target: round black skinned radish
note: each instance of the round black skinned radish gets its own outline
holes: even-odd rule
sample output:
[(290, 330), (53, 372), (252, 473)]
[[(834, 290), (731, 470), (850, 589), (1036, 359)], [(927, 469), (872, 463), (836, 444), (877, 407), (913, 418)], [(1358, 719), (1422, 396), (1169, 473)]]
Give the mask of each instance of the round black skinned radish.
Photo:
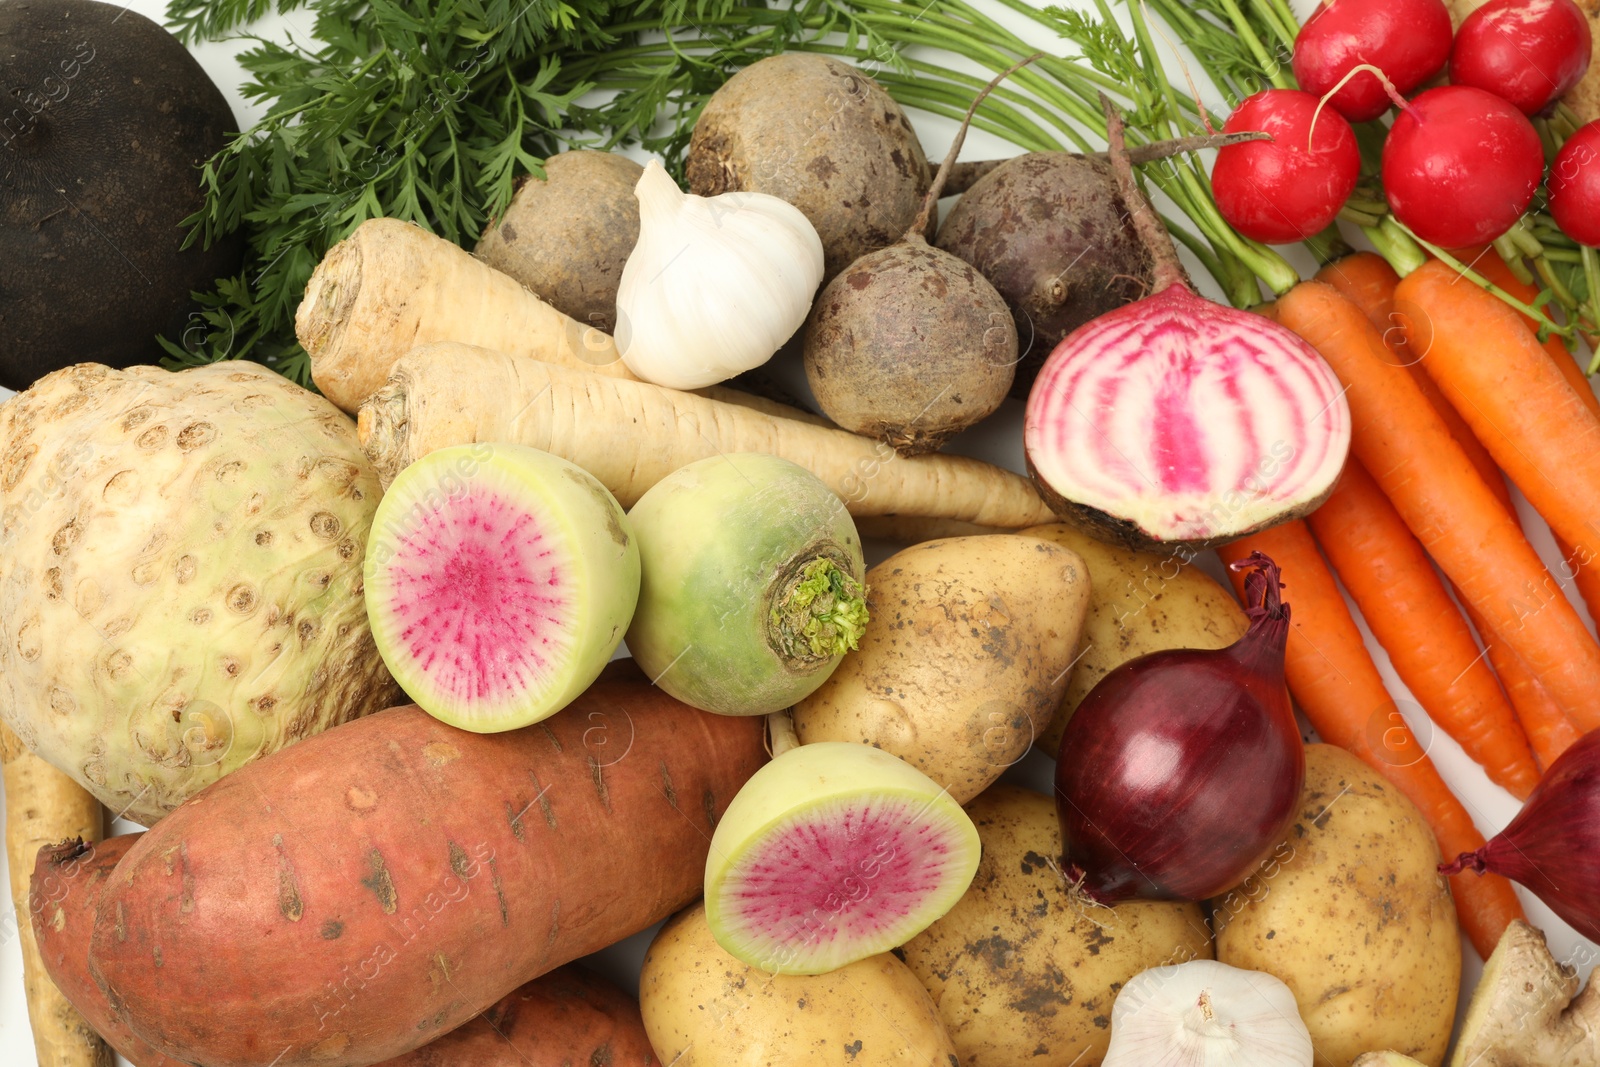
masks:
[(1064, 337), (1083, 323), (1142, 296), (1152, 284), (1150, 259), (1132, 230), (1106, 159), (1064, 152), (1035, 152), (1012, 158), (980, 177), (950, 211), (939, 231), (936, 246), (975, 266), (1008, 303), (1014, 318), (1021, 353), (1010, 395), (1024, 399), (1045, 358)]
[(924, 235), (976, 107), (1010, 70), (993, 80), (974, 101), (915, 219), (898, 243), (859, 258), (823, 288), (805, 325), (803, 351), (807, 380), (823, 412), (840, 427), (883, 441), (907, 457), (939, 449), (945, 440), (991, 414), (1004, 401), (1014, 378), (1018, 346), (1018, 332), (1004, 297), (971, 264), (928, 243)]
[(182, 221), (204, 205), (198, 167), (224, 145), (237, 124), (222, 94), (181, 43), (160, 26), (120, 5), (81, 0), (13, 0), (0, 4), (0, 264), (0, 384), (17, 390), (63, 366), (89, 361), (120, 367), (159, 358), (158, 334), (180, 343), (192, 305), (190, 294), (239, 271), (243, 246), (240, 239), (182, 249), (188, 232)]
[(694, 128), (684, 171), (691, 192), (708, 197), (735, 190), (772, 194), (797, 206), (815, 226), (825, 251), (825, 281), (863, 255), (892, 244), (916, 217), (929, 184), (928, 165), (922, 148), (902, 108), (870, 76), (839, 60), (815, 54), (785, 53), (761, 60), (733, 76), (708, 100)]

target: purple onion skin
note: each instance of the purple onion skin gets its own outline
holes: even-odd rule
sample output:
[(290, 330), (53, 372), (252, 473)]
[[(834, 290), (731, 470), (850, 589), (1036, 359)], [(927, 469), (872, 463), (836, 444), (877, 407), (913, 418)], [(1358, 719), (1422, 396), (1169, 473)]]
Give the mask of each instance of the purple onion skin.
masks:
[(1270, 608), (1251, 608), (1252, 626), (1238, 642), (1223, 650), (1165, 650), (1139, 657), (1111, 672), (1086, 696), (1064, 730), (1055, 775), (1056, 803), (1065, 845), (1063, 866), (1072, 878), (1082, 874), (1084, 892), (1106, 904), (1126, 899), (1195, 901), (1215, 896), (1242, 882), (1289, 832), (1306, 775), (1304, 749), (1282, 675), (1288, 627), (1288, 606), (1276, 604), (1275, 588)]
[(1600, 729), (1585, 734), (1554, 762), (1514, 819), (1475, 853), (1464, 853), (1452, 863), (1440, 865), (1441, 873), (1455, 874), (1467, 869), (1499, 874), (1526, 887), (1572, 928), (1591, 941), (1600, 941)]

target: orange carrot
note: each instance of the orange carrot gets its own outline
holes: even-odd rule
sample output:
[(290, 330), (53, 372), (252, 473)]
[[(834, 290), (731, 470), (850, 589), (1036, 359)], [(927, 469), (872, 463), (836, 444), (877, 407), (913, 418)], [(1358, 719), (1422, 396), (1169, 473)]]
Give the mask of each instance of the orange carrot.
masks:
[(1353, 427), (1352, 449), (1400, 513), (1411, 530), (1492, 630), (1512, 646), (1580, 729), (1600, 728), (1600, 649), (1523, 535), (1406, 371), (1390, 363), (1383, 339), (1357, 307), (1334, 288), (1314, 281), (1302, 283), (1276, 301), (1279, 320), (1322, 353), (1346, 386)]
[[(1441, 777), (1394, 704), (1339, 591), (1305, 524), (1294, 520), (1219, 548), (1223, 560), (1229, 563), (1261, 550), (1279, 565), (1292, 615), (1286, 654), (1286, 675), (1292, 695), (1322, 738), (1349, 751), (1381, 773), (1418, 807), (1436, 836), (1442, 856), (1452, 857), (1479, 847), (1485, 838)], [(1450, 878), (1459, 921), (1480, 955), (1486, 959), (1508, 924), (1524, 915), (1510, 883), (1501, 877), (1463, 874)], [(1240, 576), (1234, 573), (1235, 586), (1242, 592)]]
[[(1316, 277), (1340, 290), (1366, 314), (1399, 362), (1404, 363), (1467, 457), (1509, 514), (1516, 514), (1504, 476), (1488, 452), (1417, 361), (1409, 359), (1404, 337), (1395, 326), (1393, 297), (1400, 278), (1386, 261), (1372, 253), (1357, 253), (1331, 262)], [(1494, 634), (1487, 623), (1457, 591), (1468, 619), (1482, 640), (1490, 664), (1513, 707), (1541, 770), (1548, 767), (1579, 735), (1564, 712), (1505, 641)], [(1519, 298), (1532, 301), (1534, 295), (1513, 276), (1492, 248), (1486, 254), (1474, 249), (1457, 255)], [(1600, 580), (1600, 568), (1576, 568), (1581, 591), (1593, 614), (1598, 604), (1583, 587), (1584, 582)], [(1555, 338), (1550, 339), (1560, 353), (1545, 348), (1582, 378), (1576, 363)], [(1571, 549), (1562, 544), (1563, 560), (1572, 561)], [(1584, 381), (1582, 391), (1593, 396)]]
[(1515, 311), (1494, 296), (1460, 279), (1450, 267), (1433, 260), (1403, 279), (1396, 291), (1396, 311), (1413, 346), (1427, 354), (1422, 364), (1498, 463), (1556, 534), (1577, 549), (1577, 565), (1600, 564), (1600, 419), (1579, 396)]
[(1355, 303), (1380, 333), (1396, 364), (1405, 367), (1474, 466), (1511, 509), (1510, 499), (1501, 473), (1490, 455), (1424, 369), (1416, 352), (1410, 348), (1394, 314), (1394, 293), (1400, 279), (1388, 262), (1375, 254), (1360, 252), (1331, 262), (1317, 273), (1316, 279), (1333, 286)]
[(1484, 768), (1490, 779), (1524, 800), (1540, 777), (1529, 743), (1473, 635), (1420, 544), (1359, 461), (1351, 459), (1330, 499), (1307, 517), (1313, 534), (1402, 680), (1436, 724), (1458, 742), (1466, 753)]
[[(1564, 573), (1571, 576), (1592, 617), (1600, 622), (1600, 561), (1590, 559), (1586, 564), (1577, 549), (1557, 534), (1556, 541), (1566, 568)], [(1537, 287), (1523, 282), (1515, 276), (1497, 253), (1491, 247), (1479, 255), (1475, 249), (1457, 257), (1472, 266), (1475, 271), (1520, 300), (1531, 304), (1538, 294)], [(1600, 417), (1600, 401), (1576, 360), (1559, 337), (1552, 334), (1542, 344), (1543, 349), (1579, 398), (1592, 413)], [(1537, 328), (1533, 318), (1518, 314), (1529, 330), (1537, 334)]]

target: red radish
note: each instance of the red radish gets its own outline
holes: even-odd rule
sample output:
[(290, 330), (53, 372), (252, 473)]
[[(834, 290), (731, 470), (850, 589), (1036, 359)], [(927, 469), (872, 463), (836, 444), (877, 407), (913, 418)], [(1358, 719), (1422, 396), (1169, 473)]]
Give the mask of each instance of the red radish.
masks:
[(1300, 338), (1267, 318), (1208, 302), (1190, 290), (1169, 238), (1134, 181), (1122, 140), (1122, 122), (1114, 112), (1109, 115), (1112, 168), (1137, 232), (1154, 265), (1152, 295), (1092, 320), (1066, 337), (1048, 357), (1029, 395), (1022, 434), (1030, 471), (1044, 499), (1059, 516), (1102, 539), (1145, 548), (1180, 543), (1203, 545), (1225, 542), (1305, 513), (1328, 496), (1344, 462), (1350, 439), (1350, 416), (1339, 381), (1321, 357)]
[(1492, 0), (1463, 20), (1450, 54), (1450, 79), (1453, 84), (1480, 88), (1502, 97), (1528, 115), (1540, 114), (1581, 80), (1590, 63), (1592, 40), (1588, 19), (1572, 0)]
[(1407, 103), (1387, 135), (1382, 156), (1382, 180), (1389, 206), (1396, 217), (1423, 240), (1439, 245), (1455, 247), (1488, 243), (1507, 231), (1529, 206), (1540, 183), (1544, 164), (1541, 140), (1529, 119), (1513, 105), (1484, 90), (1463, 86), (1446, 86), (1425, 91)]
[(1082, 701), (1064, 730), (1055, 777), (1055, 795), (1064, 841), (1064, 870), (1092, 897), (1106, 903), (1129, 898), (1200, 900), (1237, 886), (1282, 838), (1295, 814), (1305, 776), (1305, 754), (1285, 683), (1285, 653), (1290, 623), (1290, 607), (1280, 599), (1279, 567), (1258, 551), (1232, 565), (1244, 570), (1249, 628), (1237, 642), (1221, 650), (1169, 649), (1138, 657), (1106, 675)]
[(1568, 139), (1552, 163), (1548, 180), (1549, 212), (1564, 232), (1575, 241), (1591, 247), (1600, 246), (1600, 119), (1582, 126)]
[(1454, 875), (1466, 870), (1497, 873), (1525, 886), (1583, 936), (1600, 942), (1600, 730), (1584, 735), (1554, 762), (1515, 818), (1502, 831), (1475, 852), (1461, 854), (1452, 862), (1440, 865), (1441, 874)]
[[(1408, 93), (1441, 71), (1450, 55), (1452, 34), (1450, 15), (1441, 0), (1328, 0), (1313, 13), (1296, 38), (1292, 60), (1293, 71), (1300, 87), (1318, 97), (1326, 95), (1356, 66), (1368, 64), (1378, 67), (1401, 94)], [(1377, 76), (1364, 72), (1357, 75), (1330, 97), (1329, 104), (1351, 122), (1373, 120), (1388, 110), (1391, 100)]]
[(1219, 149), (1212, 174), (1214, 197), (1223, 217), (1242, 235), (1267, 243), (1294, 243), (1314, 235), (1331, 223), (1351, 194), (1360, 174), (1360, 153), (1354, 134), (1342, 116), (1330, 110), (1318, 117), (1318, 98), (1300, 90), (1268, 89), (1246, 98), (1230, 115), (1223, 130), (1228, 133), (1258, 131), (1272, 135), (1273, 140), (1229, 145)]

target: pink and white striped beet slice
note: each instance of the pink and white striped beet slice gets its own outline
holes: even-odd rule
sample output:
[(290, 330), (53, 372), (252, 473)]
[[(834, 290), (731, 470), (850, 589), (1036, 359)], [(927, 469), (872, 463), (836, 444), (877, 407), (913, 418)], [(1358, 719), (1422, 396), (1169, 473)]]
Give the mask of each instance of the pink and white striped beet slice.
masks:
[(1029, 396), (1024, 419), (1024, 444), (1031, 471), (1048, 503), (1064, 517), (1087, 523), (1109, 538), (1145, 547), (1162, 543), (1217, 544), (1306, 513), (1330, 493), (1348, 453), (1351, 425), (1343, 390), (1332, 370), (1308, 344), (1270, 319), (1205, 301), (1179, 284), (1097, 318), (1065, 338), (1046, 361)]

